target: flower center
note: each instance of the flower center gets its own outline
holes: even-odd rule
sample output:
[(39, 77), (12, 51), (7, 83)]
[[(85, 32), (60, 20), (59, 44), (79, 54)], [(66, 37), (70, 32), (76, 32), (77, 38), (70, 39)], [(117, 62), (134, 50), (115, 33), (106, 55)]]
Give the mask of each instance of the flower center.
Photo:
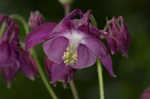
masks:
[(69, 45), (66, 50), (66, 52), (64, 52), (64, 54), (62, 58), (64, 61), (64, 62), (67, 66), (71, 66), (75, 64), (77, 60), (78, 55), (77, 54), (77, 48), (80, 43), (84, 43), (83, 39), (84, 35), (82, 32), (74, 30), (72, 30), (71, 33), (66, 33), (64, 36), (68, 39), (69, 39), (70, 44)]
[(74, 50), (73, 46), (69, 46), (69, 48), (68, 46), (66, 52), (64, 52), (64, 56), (62, 57), (64, 61), (64, 62), (67, 66), (71, 66), (71, 65), (75, 64), (75, 63), (77, 60), (77, 52), (78, 51)]

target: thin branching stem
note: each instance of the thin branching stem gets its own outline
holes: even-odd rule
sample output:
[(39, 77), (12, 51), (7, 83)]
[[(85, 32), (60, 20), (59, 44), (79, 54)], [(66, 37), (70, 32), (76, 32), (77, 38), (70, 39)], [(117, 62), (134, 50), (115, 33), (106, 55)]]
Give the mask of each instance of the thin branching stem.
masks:
[[(38, 71), (42, 81), (43, 81), (43, 83), (47, 89), (52, 98), (53, 99), (58, 99), (55, 93), (49, 83), (44, 73), (38, 60), (37, 54), (36, 54), (35, 50), (31, 49), (31, 53), (36, 62)], [(19, 21), (20, 22), (22, 22), (23, 27), (24, 25), (25, 33), (28, 34), (30, 30), (28, 24), (24, 19), (25, 18), (20, 17), (22, 16), (16, 15), (11, 15), (10, 17)]]

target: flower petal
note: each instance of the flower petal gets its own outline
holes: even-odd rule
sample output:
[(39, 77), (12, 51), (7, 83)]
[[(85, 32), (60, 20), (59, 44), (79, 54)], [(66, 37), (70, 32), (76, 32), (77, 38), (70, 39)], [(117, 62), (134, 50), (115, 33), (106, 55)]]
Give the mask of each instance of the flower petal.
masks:
[(56, 25), (56, 23), (47, 23), (43, 24), (34, 29), (34, 30), (27, 35), (26, 40), (26, 48), (27, 50), (40, 43), (47, 39), (49, 35), (53, 29)]
[[(1, 52), (6, 54), (3, 54), (6, 55), (5, 57), (4, 59), (2, 59), (2, 57), (3, 55), (2, 55), (0, 60), (4, 62), (2, 62), (0, 63), (0, 67), (2, 71), (2, 73), (4, 76), (8, 84), (12, 84), (11, 83), (18, 71), (20, 67), (20, 64), (18, 58), (18, 53), (17, 52), (14, 44), (9, 44), (5, 42), (2, 43), (6, 46), (3, 46), (3, 51), (5, 48), (6, 52), (4, 51)], [(6, 58), (6, 56), (8, 57)], [(8, 56), (7, 55), (8, 55), (10, 56)]]
[[(4, 41), (0, 40), (0, 64), (6, 63), (10, 57), (10, 52), (11, 54), (10, 50), (9, 45), (7, 42), (2, 42)], [(2, 66), (1, 64), (0, 66)]]
[(89, 9), (83, 16), (81, 19), (73, 19), (72, 22), (75, 29), (78, 29), (80, 26), (85, 25), (87, 26), (89, 23), (89, 18), (91, 14), (91, 11)]
[(129, 34), (127, 26), (125, 22), (126, 21), (124, 21), (122, 16), (120, 16), (118, 17), (121, 23), (121, 30), (119, 31), (121, 31), (123, 36), (121, 37), (123, 37), (121, 41), (122, 41), (122, 44), (120, 44), (124, 46), (122, 48), (121, 46), (121, 51), (125, 57), (126, 55), (127, 57), (127, 53), (129, 46), (131, 40), (129, 39), (131, 39)]
[(10, 64), (5, 64), (5, 67), (1, 67), (2, 73), (6, 80), (8, 85), (10, 85), (12, 81), (17, 73), (19, 69), (19, 67), (17, 63), (15, 62), (14, 62)]
[(96, 56), (101, 60), (104, 65), (104, 66), (108, 72), (109, 72), (111, 76), (115, 77), (115, 75), (112, 68), (112, 61), (111, 56), (110, 56), (108, 51), (105, 46), (101, 41), (96, 38), (93, 38), (89, 37), (84, 39), (86, 43), (86, 45), (94, 54)]
[(29, 79), (33, 80), (34, 78), (37, 74), (37, 66), (35, 62), (32, 58), (32, 57), (28, 52), (23, 50), (23, 49), (20, 48), (19, 51), (19, 57), (20, 67), (24, 75), (26, 75)]
[(72, 29), (72, 25), (71, 20), (75, 18), (75, 16), (79, 14), (81, 17), (82, 15), (82, 11), (78, 9), (76, 9), (72, 11), (69, 15), (62, 19), (62, 21), (54, 28), (53, 33), (58, 32), (60, 33), (65, 31), (68, 30)]
[(88, 25), (89, 23), (89, 18), (91, 14), (91, 10), (88, 10), (83, 16), (80, 20), (81, 20), (82, 25)]
[(55, 83), (59, 81), (63, 81), (63, 83), (64, 85), (68, 83), (72, 78), (73, 77), (76, 70), (71, 68), (72, 67), (67, 66), (66, 67), (64, 63), (58, 64), (56, 64), (51, 61), (47, 58), (46, 58), (45, 62), (46, 60), (46, 69), (48, 73), (52, 83), (55, 84), (57, 84)]
[(50, 60), (54, 62), (59, 64), (63, 62), (62, 57), (69, 43), (68, 39), (67, 39), (63, 37), (59, 37), (51, 39), (44, 43), (43, 47), (44, 51), (48, 57), (49, 59)]
[(141, 97), (141, 99), (150, 99), (150, 88), (149, 88), (145, 90)]
[(96, 59), (94, 55), (85, 45), (81, 44), (78, 46), (77, 52), (78, 54), (78, 58), (76, 64), (71, 67), (74, 68), (78, 68), (76, 69), (81, 68), (86, 68), (93, 65), (95, 63)]
[(117, 47), (118, 47), (115, 39), (110, 37), (106, 35), (105, 37), (109, 46), (111, 50), (111, 53), (114, 54), (115, 54), (116, 50), (117, 52)]
[[(14, 45), (12, 44), (6, 44), (6, 46), (2, 46), (6, 48), (4, 49), (8, 51), (7, 55), (8, 53), (9, 56), (7, 58), (1, 60), (1, 61), (4, 60), (3, 61), (0, 65), (0, 67), (2, 71), (2, 73), (6, 80), (8, 84), (12, 84), (11, 83), (18, 71), (20, 67), (19, 65), (20, 65), (18, 60), (17, 57), (17, 53), (14, 48)], [(5, 53), (5, 51), (2, 52)]]
[(79, 27), (78, 30), (81, 31), (87, 35), (94, 37), (97, 37), (98, 38), (104, 34), (104, 32), (100, 30), (99, 30), (91, 24), (89, 23), (88, 25), (84, 25)]

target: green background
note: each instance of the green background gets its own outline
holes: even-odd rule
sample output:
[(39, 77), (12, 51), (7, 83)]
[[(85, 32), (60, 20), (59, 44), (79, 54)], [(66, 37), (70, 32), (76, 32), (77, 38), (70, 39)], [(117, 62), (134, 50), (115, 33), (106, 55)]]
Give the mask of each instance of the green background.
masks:
[[(144, 89), (150, 86), (150, 32), (150, 2), (147, 0), (74, 0), (72, 7), (72, 9), (78, 8), (83, 10), (85, 13), (89, 9), (91, 9), (98, 23), (99, 28), (103, 28), (106, 21), (106, 17), (110, 18), (114, 16), (122, 15), (127, 23), (128, 28), (131, 36), (131, 42), (129, 50), (128, 57), (124, 57), (119, 53), (113, 56), (113, 65), (116, 75), (117, 73), (117, 78), (111, 78), (104, 68), (104, 75), (105, 95), (106, 99), (139, 99)], [(59, 22), (63, 18), (64, 14), (63, 10), (62, 5), (59, 4), (57, 0), (0, 0), (0, 13), (3, 13), (7, 15), (18, 14), (22, 16), (27, 20), (31, 11), (39, 10), (45, 17), (46, 21), (55, 22)], [(1, 74), (0, 75), (0, 99), (52, 99), (49, 95), (40, 78), (41, 77), (37, 77), (35, 81), (31, 81), (24, 77), (21, 72), (19, 72), (12, 84), (11, 88), (7, 88), (7, 86)], [(89, 68), (78, 71), (74, 77), (76, 85), (80, 95), (81, 99), (99, 99), (98, 85), (97, 74), (96, 66), (94, 66)], [(65, 88), (59, 83), (53, 88), (60, 99), (73, 99), (72, 95), (70, 91), (69, 86)], [(44, 54), (39, 45), (36, 49), (38, 53), (40, 61), (44, 70), (44, 65), (43, 60)], [(23, 30), (21, 30), (20, 34), (23, 38)]]

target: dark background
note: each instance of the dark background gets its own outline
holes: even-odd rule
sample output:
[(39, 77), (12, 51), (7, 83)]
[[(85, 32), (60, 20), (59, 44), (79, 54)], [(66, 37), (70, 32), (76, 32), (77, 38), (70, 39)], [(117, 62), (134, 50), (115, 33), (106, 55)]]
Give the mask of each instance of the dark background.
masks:
[[(113, 64), (116, 75), (117, 73), (117, 78), (111, 78), (108, 74), (104, 68), (104, 74), (105, 95), (106, 99), (140, 99), (141, 94), (145, 88), (147, 88), (150, 84), (150, 32), (150, 2), (147, 0), (74, 0), (72, 7), (72, 9), (78, 8), (83, 10), (84, 12), (91, 8), (95, 17), (98, 23), (99, 28), (103, 28), (106, 21), (106, 17), (110, 18), (114, 16), (122, 15), (127, 23), (128, 28), (131, 36), (131, 44), (129, 50), (128, 57), (122, 57), (120, 53), (117, 53), (113, 58)], [(61, 20), (64, 14), (62, 6), (58, 2), (57, 0), (0, 0), (0, 12), (9, 15), (14, 14), (18, 14), (22, 16), (27, 20), (29, 16), (30, 11), (38, 10), (44, 15), (46, 20), (49, 21), (57, 22)], [(51, 99), (39, 76), (35, 81), (31, 81), (26, 78), (19, 72), (19, 73), (13, 82), (11, 88), (7, 88), (7, 86), (1, 74), (0, 77), (0, 99)], [(75, 76), (75, 82), (80, 95), (81, 99), (99, 99), (97, 72), (96, 66), (94, 66), (89, 68), (78, 71)], [(69, 86), (65, 89), (60, 83), (55, 87), (53, 88), (60, 99), (73, 99), (72, 95), (70, 91)], [(41, 60), (41, 64), (43, 64), (43, 57), (44, 55), (41, 48), (36, 47), (39, 53), (39, 59)], [(42, 65), (42, 66), (44, 70), (44, 65)]]

